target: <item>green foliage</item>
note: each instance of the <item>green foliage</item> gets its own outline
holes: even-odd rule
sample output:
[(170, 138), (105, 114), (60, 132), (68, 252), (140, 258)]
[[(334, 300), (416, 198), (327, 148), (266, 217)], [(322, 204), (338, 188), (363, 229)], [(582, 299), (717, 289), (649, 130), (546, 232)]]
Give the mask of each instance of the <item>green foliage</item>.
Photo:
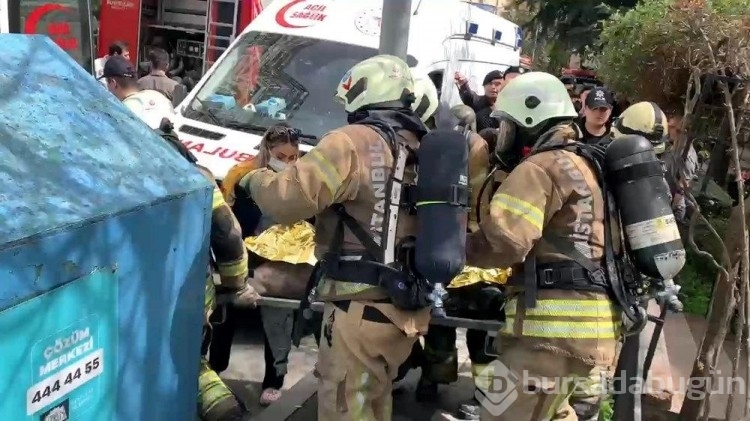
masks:
[(598, 421), (612, 421), (614, 418), (614, 399), (612, 395), (608, 395), (601, 402), (599, 414)]
[(567, 49), (579, 49), (594, 44), (601, 28), (600, 22), (605, 19), (615, 11), (622, 8), (629, 8), (635, 6), (636, 0), (554, 0), (550, 1), (540, 0), (527, 0), (523, 2), (532, 13), (533, 17), (530, 23), (541, 28), (542, 34), (555, 39)]
[[(708, 259), (696, 253), (688, 247), (685, 266), (679, 274), (680, 298), (685, 307), (685, 312), (705, 317), (707, 314), (713, 288), (718, 272)], [(720, 257), (723, 249), (722, 241), (711, 234), (705, 226), (698, 225), (695, 229), (695, 241), (700, 249), (711, 254), (717, 261), (721, 261)], [(709, 217), (710, 222), (719, 235), (723, 237), (727, 233), (728, 223), (728, 215), (721, 215), (713, 218)]]
[[(651, 0), (640, 2), (636, 7), (624, 13), (618, 11), (605, 22), (601, 35), (600, 75), (613, 89), (639, 99), (655, 101), (667, 109), (681, 109), (692, 69), (697, 68), (708, 73), (715, 73), (717, 69), (711, 62), (711, 50), (715, 53), (719, 68), (731, 68), (739, 72), (744, 59), (734, 52), (743, 50), (742, 42), (750, 41), (750, 20), (748, 15), (750, 0)], [(730, 50), (733, 54), (721, 54)]]

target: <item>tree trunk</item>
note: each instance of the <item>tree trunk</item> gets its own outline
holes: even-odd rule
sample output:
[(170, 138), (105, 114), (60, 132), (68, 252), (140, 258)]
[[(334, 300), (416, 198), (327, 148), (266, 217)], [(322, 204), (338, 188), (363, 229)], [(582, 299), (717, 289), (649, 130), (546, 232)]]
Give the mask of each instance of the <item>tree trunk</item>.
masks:
[[(702, 397), (698, 399), (686, 398), (680, 412), (680, 420), (698, 420), (706, 408), (710, 394), (711, 386), (708, 380), (711, 376), (711, 370), (717, 369), (713, 365), (720, 354), (731, 320), (736, 308), (735, 288), (738, 268), (741, 258), (743, 239), (742, 233), (737, 230), (728, 230), (725, 236), (724, 243), (728, 251), (731, 264), (730, 279), (720, 272), (717, 277), (715, 290), (708, 319), (708, 326), (691, 373), (691, 379), (703, 379), (703, 381), (689, 381), (685, 397), (694, 396)], [(738, 206), (733, 209), (729, 223), (729, 227), (736, 227), (740, 225), (741, 214)], [(746, 215), (744, 217), (746, 222), (750, 223), (750, 197), (745, 202)]]
[(730, 163), (730, 156), (729, 152), (731, 147), (728, 118), (724, 118), (720, 127), (718, 139), (711, 152), (709, 163), (709, 167), (710, 174), (706, 174), (720, 186), (726, 186), (726, 176), (728, 172)]

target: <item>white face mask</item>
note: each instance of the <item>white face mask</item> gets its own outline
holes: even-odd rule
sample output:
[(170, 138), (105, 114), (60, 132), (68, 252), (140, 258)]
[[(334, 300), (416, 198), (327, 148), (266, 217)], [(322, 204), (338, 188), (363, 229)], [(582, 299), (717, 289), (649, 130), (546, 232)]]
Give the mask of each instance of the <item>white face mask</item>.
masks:
[(269, 160), (268, 165), (270, 168), (277, 172), (280, 172), (287, 168), (288, 164), (272, 156)]

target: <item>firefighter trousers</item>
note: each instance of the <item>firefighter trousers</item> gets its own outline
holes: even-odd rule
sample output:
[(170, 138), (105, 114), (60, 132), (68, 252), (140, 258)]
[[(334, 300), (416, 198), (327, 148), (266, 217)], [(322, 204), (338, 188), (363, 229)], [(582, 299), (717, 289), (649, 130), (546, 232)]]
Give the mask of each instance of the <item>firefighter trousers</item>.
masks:
[[(458, 367), (456, 343), (456, 329), (450, 327), (431, 325), (424, 339), (424, 364), (422, 372), (426, 379), (431, 382), (445, 384), (455, 382), (458, 377)], [(487, 337), (487, 331), (469, 329), (466, 333), (466, 343), (472, 365), (472, 374), (476, 381), (481, 381), (477, 376), (482, 373), (487, 365), (494, 361), (495, 357), (487, 354), (485, 348)]]
[(316, 374), (319, 380), (318, 393), (318, 421), (390, 421), (392, 416), (392, 381), (396, 378), (399, 366), (407, 359), (418, 336), (409, 337), (380, 311), (364, 302), (356, 301), (325, 303)]
[[(211, 368), (207, 359), (201, 355), (198, 384), (198, 413), (202, 421), (228, 421), (241, 419), (245, 411), (241, 404), (215, 371)], [(206, 280), (205, 294), (204, 331), (204, 344), (209, 349), (211, 344), (212, 328), (210, 319), (215, 308), (215, 288), (212, 278)]]
[(579, 421), (576, 413), (569, 403), (569, 398), (576, 388), (585, 387), (595, 366), (586, 364), (579, 360), (545, 350), (534, 350), (519, 346), (504, 347), (501, 342), (501, 352), (498, 358), (498, 363), (493, 365), (494, 371), (494, 381), (489, 389), (477, 392), (481, 407), (481, 421), (539, 421), (554, 420)]

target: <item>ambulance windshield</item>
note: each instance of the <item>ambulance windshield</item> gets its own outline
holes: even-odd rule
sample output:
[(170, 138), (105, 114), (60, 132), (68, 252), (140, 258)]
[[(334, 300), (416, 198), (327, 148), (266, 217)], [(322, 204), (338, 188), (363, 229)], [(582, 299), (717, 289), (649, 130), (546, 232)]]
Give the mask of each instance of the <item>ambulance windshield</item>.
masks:
[[(225, 58), (216, 64), (217, 67), (197, 93), (195, 98), (184, 111), (185, 117), (228, 128), (260, 134), (268, 127), (282, 120), (301, 130), (308, 140), (313, 140), (331, 130), (346, 124), (346, 115), (342, 105), (334, 99), (336, 88), (344, 74), (356, 63), (377, 54), (377, 50), (361, 46), (316, 39), (262, 32), (249, 32), (233, 45)], [(416, 65), (416, 60), (409, 56), (410, 67)]]

